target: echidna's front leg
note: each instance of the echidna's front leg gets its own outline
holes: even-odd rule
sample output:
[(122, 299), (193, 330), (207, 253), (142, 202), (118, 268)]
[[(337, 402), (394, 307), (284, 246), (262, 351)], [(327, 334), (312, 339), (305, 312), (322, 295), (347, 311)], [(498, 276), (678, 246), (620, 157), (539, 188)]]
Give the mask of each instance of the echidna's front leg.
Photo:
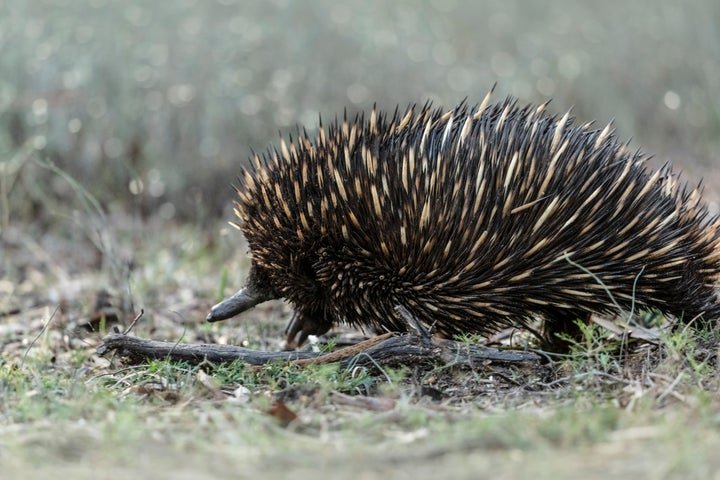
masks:
[(286, 337), (286, 342), (285, 349), (292, 350), (303, 345), (307, 339), (309, 335), (321, 335), (327, 332), (332, 326), (332, 322), (324, 321), (321, 316), (315, 317), (296, 311), (287, 326), (285, 331)]

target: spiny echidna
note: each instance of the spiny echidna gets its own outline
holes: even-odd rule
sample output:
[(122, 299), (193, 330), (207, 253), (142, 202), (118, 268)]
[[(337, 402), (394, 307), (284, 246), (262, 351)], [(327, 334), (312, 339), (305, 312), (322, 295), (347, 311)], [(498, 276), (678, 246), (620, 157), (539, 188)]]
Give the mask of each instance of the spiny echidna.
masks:
[(288, 340), (302, 344), (309, 334), (323, 334), (336, 322), (391, 331), (405, 331), (407, 322), (398, 313), (397, 305), (441, 334), (487, 334), (506, 326), (526, 326), (536, 317), (544, 318), (547, 332), (561, 331), (592, 312), (618, 314), (617, 308), (656, 309), (688, 322), (698, 316), (714, 320), (720, 316), (716, 285), (720, 277), (720, 221), (701, 201), (699, 191), (680, 183), (668, 165), (654, 172), (644, 168), (649, 157), (617, 141), (610, 125), (601, 130), (574, 124), (569, 112), (560, 118), (546, 114), (546, 105), (519, 107), (513, 98), (491, 105), (488, 95), (480, 105), (470, 108), (464, 103), (446, 113), (427, 104), (389, 117), (374, 109), (370, 116), (334, 122), (311, 140), (305, 131), (262, 156), (254, 155), (254, 167), (242, 172), (235, 209), (253, 260), (246, 286), (232, 297), (213, 307), (208, 321), (224, 320), (269, 299), (286, 298), (296, 310), (287, 330)]

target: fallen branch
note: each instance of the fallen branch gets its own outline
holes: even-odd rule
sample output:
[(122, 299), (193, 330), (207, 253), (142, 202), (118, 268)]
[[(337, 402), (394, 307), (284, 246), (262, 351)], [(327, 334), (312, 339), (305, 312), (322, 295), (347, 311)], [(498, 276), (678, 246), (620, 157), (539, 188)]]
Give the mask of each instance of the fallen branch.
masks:
[(143, 339), (119, 333), (107, 335), (97, 351), (101, 356), (114, 351), (132, 363), (138, 363), (153, 359), (164, 359), (187, 362), (195, 365), (207, 361), (217, 364), (226, 364), (239, 361), (256, 366), (277, 362), (292, 362), (302, 366), (321, 363), (340, 363), (341, 368), (358, 367), (370, 367), (380, 365), (409, 365), (423, 363), (463, 364), (471, 366), (483, 363), (508, 364), (539, 364), (541, 356), (531, 352), (499, 349), (470, 345), (450, 340), (434, 340), (424, 335), (408, 334), (396, 336), (386, 334), (331, 353), (303, 352), (276, 352), (258, 351), (236, 346), (212, 344), (184, 344)]
[(131, 363), (140, 363), (147, 360), (160, 359), (166, 359), (174, 361), (183, 361), (195, 365), (207, 361), (217, 364), (228, 364), (238, 360), (253, 365), (263, 365), (267, 363), (289, 361), (301, 359), (314, 358), (318, 354), (311, 352), (267, 352), (257, 351), (236, 346), (213, 344), (188, 344), (159, 341), (138, 338), (119, 333), (113, 333), (103, 338), (103, 344), (98, 347), (97, 351), (98, 355), (105, 355), (111, 351), (115, 351)]

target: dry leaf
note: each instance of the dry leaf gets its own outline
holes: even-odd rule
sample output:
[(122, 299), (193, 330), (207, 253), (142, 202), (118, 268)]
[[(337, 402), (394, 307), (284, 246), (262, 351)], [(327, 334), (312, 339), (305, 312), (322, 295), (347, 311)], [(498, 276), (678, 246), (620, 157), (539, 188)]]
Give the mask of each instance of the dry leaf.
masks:
[(297, 414), (288, 408), (285, 403), (279, 400), (275, 400), (272, 405), (267, 411), (267, 413), (275, 418), (281, 426), (285, 427), (297, 418)]

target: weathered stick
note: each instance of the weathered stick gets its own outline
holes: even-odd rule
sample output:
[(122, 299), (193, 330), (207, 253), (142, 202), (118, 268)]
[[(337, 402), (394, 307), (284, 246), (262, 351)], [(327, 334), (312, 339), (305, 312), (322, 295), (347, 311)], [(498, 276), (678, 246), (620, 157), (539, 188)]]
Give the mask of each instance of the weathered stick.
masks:
[(308, 352), (268, 352), (258, 351), (236, 346), (213, 344), (186, 344), (151, 340), (125, 335), (121, 333), (113, 333), (103, 338), (103, 344), (98, 347), (97, 351), (101, 356), (113, 350), (132, 363), (137, 363), (150, 359), (167, 359), (175, 361), (183, 361), (193, 364), (199, 364), (206, 360), (218, 364), (227, 364), (239, 360), (252, 365), (263, 365), (267, 363), (287, 361), (316, 357), (318, 353)]
[(425, 337), (411, 334), (396, 336), (384, 335), (338, 351), (327, 354), (312, 352), (274, 352), (258, 351), (235, 346), (211, 344), (183, 344), (143, 339), (116, 333), (104, 337), (102, 345), (97, 349), (100, 356), (114, 351), (134, 364), (151, 359), (166, 359), (197, 364), (207, 361), (218, 364), (224, 364), (240, 361), (256, 366), (276, 362), (293, 362), (303, 366), (310, 364), (339, 362), (342, 368), (391, 364), (448, 363), (473, 365), (481, 363), (526, 364), (538, 364), (542, 357), (532, 352), (509, 350), (500, 350), (488, 347), (475, 346), (449, 340), (438, 340), (434, 342)]

